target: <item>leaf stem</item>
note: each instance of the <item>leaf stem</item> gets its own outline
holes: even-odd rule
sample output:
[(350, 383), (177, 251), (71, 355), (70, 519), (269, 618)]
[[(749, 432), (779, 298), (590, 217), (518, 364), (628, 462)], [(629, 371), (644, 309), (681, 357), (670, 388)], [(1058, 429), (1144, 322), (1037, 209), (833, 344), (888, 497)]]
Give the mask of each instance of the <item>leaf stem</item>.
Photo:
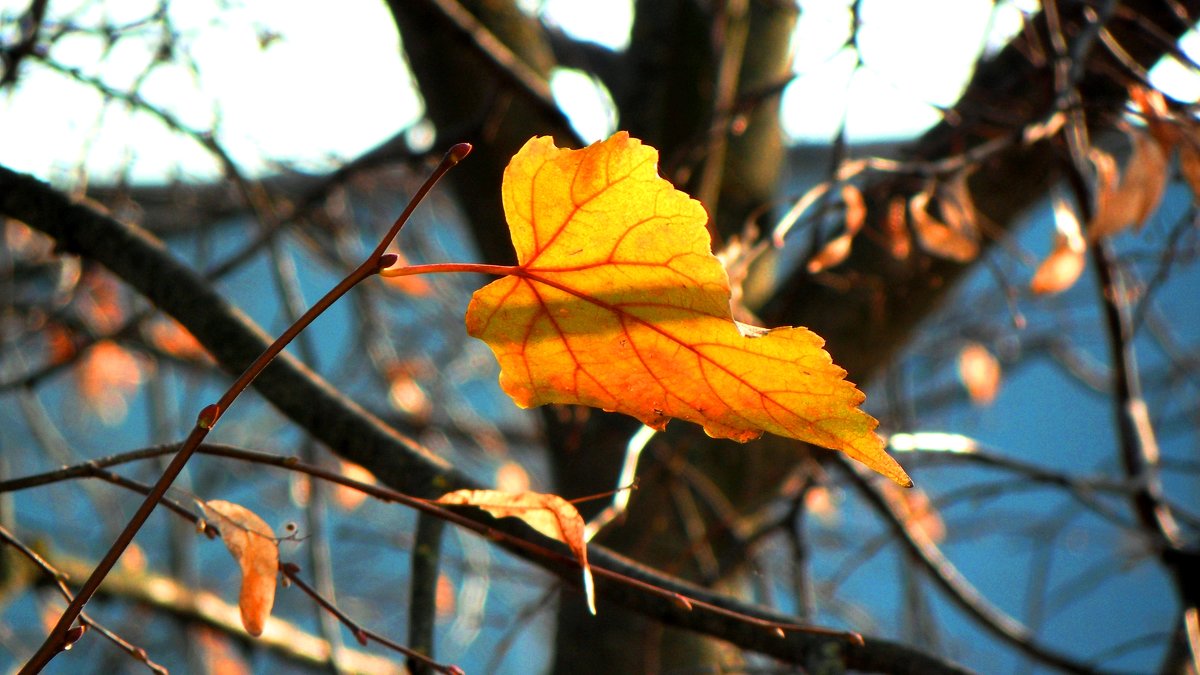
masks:
[(224, 412), (234, 401), (294, 338), (326, 310), (359, 283), (394, 263), (397, 257), (384, 253), (420, 202), (442, 176), (470, 153), (471, 144), (461, 143), (452, 147), (411, 199), (406, 207), (373, 251), (361, 264), (317, 302), (271, 344), (232, 384), (218, 402), (205, 407), (198, 416), (196, 424), (149, 493), (60, 617), (57, 623), (40, 647), (20, 671), (21, 675), (39, 673), (53, 658), (70, 644), (67, 637), (80, 613), (144, 524), (155, 507)]
[(516, 266), (475, 263), (434, 263), (430, 264), (411, 265), (395, 268), (388, 268), (380, 271), (380, 275), (384, 277), (395, 277), (439, 273), (475, 273), (499, 276), (519, 274), (520, 267)]

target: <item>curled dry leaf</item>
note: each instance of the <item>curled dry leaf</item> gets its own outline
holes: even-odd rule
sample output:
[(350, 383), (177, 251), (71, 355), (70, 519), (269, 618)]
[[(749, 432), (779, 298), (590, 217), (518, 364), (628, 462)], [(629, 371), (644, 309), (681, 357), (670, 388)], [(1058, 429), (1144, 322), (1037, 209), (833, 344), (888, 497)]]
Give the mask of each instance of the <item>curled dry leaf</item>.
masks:
[(456, 609), (456, 589), (452, 580), (443, 572), (438, 575), (435, 587), (435, 615), (438, 620), (444, 620), (454, 616)]
[(233, 645), (231, 637), (205, 625), (196, 625), (190, 629), (190, 641), (198, 650), (204, 663), (206, 675), (251, 675), (251, 670)]
[(128, 401), (139, 389), (144, 379), (143, 365), (131, 352), (112, 340), (103, 340), (94, 344), (81, 359), (74, 372), (79, 396), (88, 410), (99, 418), (105, 425), (115, 425), (125, 418), (128, 408)]
[(930, 542), (939, 543), (945, 539), (946, 529), (943, 519), (925, 492), (919, 488), (904, 490), (897, 489), (895, 485), (885, 483), (882, 487), (889, 502), (910, 533), (915, 536), (927, 538)]
[(958, 359), (958, 373), (972, 401), (980, 405), (987, 405), (994, 401), (1001, 382), (1001, 368), (999, 362), (986, 347), (977, 343), (970, 343), (961, 350)]
[(825, 526), (832, 527), (837, 525), (840, 510), (836, 497), (826, 485), (813, 485), (804, 494), (804, 504), (805, 512), (813, 515)]
[(241, 505), (222, 500), (210, 500), (203, 503), (204, 509), (219, 528), (225, 545), (241, 568), (242, 582), (239, 597), (239, 606), (243, 625), (248, 633), (254, 636), (261, 635), (274, 603), (279, 557), (277, 540), (271, 527), (256, 514)]
[[(332, 490), (332, 499), (335, 504), (344, 511), (352, 511), (362, 504), (367, 495), (360, 490), (339, 484)], [(376, 479), (373, 473), (360, 465), (344, 460), (339, 459), (339, 472), (346, 477), (363, 483), (376, 484)]]
[(1191, 190), (1196, 201), (1200, 201), (1200, 133), (1194, 120), (1182, 127), (1182, 137), (1179, 147), (1179, 160), (1181, 173)]
[[(979, 252), (979, 244), (973, 233), (962, 231), (936, 219), (927, 210), (929, 200), (931, 195), (926, 191), (913, 195), (909, 203), (912, 224), (918, 242), (925, 251), (932, 255), (963, 263), (973, 261)], [(943, 210), (944, 212), (957, 213), (961, 218), (961, 212)]]
[(1169, 156), (1171, 151), (1179, 140), (1180, 136), (1180, 129), (1174, 122), (1164, 97), (1160, 91), (1139, 85), (1129, 86), (1129, 96), (1147, 123), (1148, 130), (1159, 145), (1165, 156)]
[(906, 260), (911, 252), (911, 241), (907, 225), (907, 202), (903, 196), (895, 195), (889, 201), (883, 225), (888, 250), (893, 257), (898, 260)]
[(841, 264), (850, 254), (852, 243), (852, 235), (848, 233), (843, 233), (829, 242), (814, 256), (807, 262), (807, 269), (809, 273), (815, 274), (829, 268)]
[(165, 353), (186, 361), (211, 361), (208, 353), (193, 335), (185, 328), (175, 320), (164, 316), (150, 324), (147, 328), (149, 340), (157, 347)]
[(441, 504), (466, 505), (483, 509), (496, 518), (511, 517), (519, 518), (539, 533), (566, 544), (577, 557), (583, 572), (583, 583), (589, 609), (595, 615), (594, 585), (590, 568), (587, 560), (586, 543), (584, 537), (585, 523), (573, 504), (556, 495), (530, 492), (510, 493), (492, 490), (458, 490), (441, 496), (436, 502)]
[(844, 232), (826, 244), (807, 264), (808, 271), (813, 274), (840, 264), (849, 256), (854, 236), (861, 230), (866, 218), (866, 205), (860, 190), (852, 184), (845, 184), (842, 189), (842, 194), (845, 212)]
[(974, 237), (978, 230), (978, 214), (971, 195), (968, 183), (969, 170), (960, 170), (939, 185), (937, 189), (939, 209), (943, 222), (953, 230), (966, 236)]
[(657, 151), (622, 133), (582, 150), (557, 149), (550, 138), (533, 138), (514, 157), (504, 174), (503, 201), (519, 266), (474, 294), (466, 318), (468, 333), (488, 343), (501, 365), (500, 385), (522, 408), (552, 403), (582, 404), (627, 414), (660, 431), (671, 417), (696, 422), (711, 436), (748, 441), (767, 431), (840, 451), (903, 485), (912, 483), (901, 467), (885, 452), (882, 440), (874, 431), (878, 422), (858, 408), (864, 398), (823, 348), (824, 340), (807, 329), (786, 327), (745, 333), (731, 317), (729, 277), (712, 251), (704, 208), (657, 174)]
[(865, 223), (867, 211), (865, 200), (860, 190), (852, 184), (845, 184), (841, 191), (845, 212), (845, 231), (852, 236), (858, 233)]
[(529, 473), (518, 463), (510, 460), (504, 462), (496, 469), (495, 484), (501, 492), (517, 493), (529, 491), (531, 483)]
[(1067, 290), (1076, 282), (1086, 265), (1086, 244), (1082, 235), (1078, 220), (1066, 199), (1056, 193), (1054, 200), (1054, 212), (1056, 227), (1055, 243), (1052, 250), (1039, 266), (1031, 280), (1031, 291), (1036, 294), (1054, 294)]
[(1167, 180), (1167, 157), (1160, 144), (1144, 131), (1135, 130), (1128, 133), (1133, 145), (1130, 157), (1119, 180), (1112, 156), (1096, 148), (1090, 149), (1089, 156), (1096, 169), (1096, 197), (1095, 214), (1087, 228), (1087, 238), (1092, 241), (1119, 233), (1131, 226), (1140, 227), (1158, 207), (1164, 194)]
[[(405, 294), (418, 297), (424, 297), (432, 294), (432, 288), (429, 283), (424, 277), (417, 275), (390, 276), (385, 274), (381, 276), (387, 286)], [(406, 267), (410, 264), (407, 258), (394, 242), (388, 249), (387, 252), (396, 256), (396, 260), (390, 268)]]

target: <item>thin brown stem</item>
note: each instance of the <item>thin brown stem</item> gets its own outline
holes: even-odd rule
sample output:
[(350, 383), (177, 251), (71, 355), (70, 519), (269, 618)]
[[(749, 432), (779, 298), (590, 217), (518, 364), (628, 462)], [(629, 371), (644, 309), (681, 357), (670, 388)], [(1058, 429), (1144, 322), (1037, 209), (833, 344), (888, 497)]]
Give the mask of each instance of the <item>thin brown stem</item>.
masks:
[[(53, 580), (52, 583), (63, 597), (70, 601), (72, 596), (66, 584), (67, 575), (64, 574), (10, 533), (7, 529), (0, 525), (0, 542), (12, 547)], [(85, 613), (80, 613), (81, 624), (94, 629), (136, 660), (144, 664), (153, 672), (167, 675), (167, 669), (149, 659), (146, 650), (132, 644), (95, 621)], [(82, 637), (82, 630), (75, 635)]]
[(187, 438), (133, 516), (71, 602), (41, 646), (21, 671), (22, 675), (39, 672), (70, 643), (65, 640), (75, 620), (146, 521), (153, 510), (223, 413), (234, 401), (293, 339), (326, 310), (359, 283), (395, 262), (395, 257), (384, 253), (418, 204), (439, 179), (470, 152), (471, 146), (465, 143), (455, 145), (412, 198), (408, 205), (367, 259), (318, 301), (268, 347), (234, 382), (216, 404), (211, 404), (201, 411), (195, 425)]
[(329, 602), (298, 576), (299, 568), (292, 564), (280, 564), (280, 571), (288, 580), (334, 616), (348, 628), (360, 643), (364, 645), (371, 640), (405, 655), (411, 661), (417, 661), (429, 668), (447, 675), (463, 675), (464, 671), (457, 666), (450, 664), (443, 664), (433, 660), (419, 652), (399, 644), (360, 625), (333, 604)]
[(840, 460), (836, 463), (848, 476), (853, 486), (865, 500), (881, 514), (907, 550), (930, 574), (933, 580), (967, 613), (975, 619), (991, 633), (1042, 663), (1052, 666), (1066, 672), (1079, 673), (1097, 672), (1091, 665), (1080, 662), (1041, 643), (1028, 628), (993, 605), (965, 578), (922, 529), (909, 526), (885, 494), (855, 465), (848, 461)]

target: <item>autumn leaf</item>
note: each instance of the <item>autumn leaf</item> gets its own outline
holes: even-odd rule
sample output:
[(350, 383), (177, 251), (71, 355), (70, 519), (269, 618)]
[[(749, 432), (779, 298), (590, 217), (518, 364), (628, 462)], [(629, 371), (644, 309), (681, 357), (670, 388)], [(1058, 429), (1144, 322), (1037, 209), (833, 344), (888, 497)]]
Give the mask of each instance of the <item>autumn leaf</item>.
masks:
[(1086, 265), (1086, 243), (1083, 237), (1078, 220), (1070, 206), (1062, 196), (1056, 195), (1054, 199), (1054, 209), (1056, 232), (1053, 249), (1038, 267), (1030, 283), (1031, 291), (1036, 294), (1051, 294), (1063, 292), (1073, 286), (1082, 273)]
[[(909, 203), (912, 224), (918, 242), (927, 253), (943, 258), (963, 263), (970, 262), (978, 256), (979, 246), (977, 239), (970, 233), (959, 230), (947, 223), (939, 220), (927, 211), (927, 207), (931, 196), (930, 192), (921, 192), (912, 196)], [(955, 208), (944, 208), (943, 213), (951, 213), (961, 216), (962, 212)]]
[(103, 340), (94, 344), (79, 362), (75, 372), (78, 393), (86, 408), (107, 425), (116, 425), (124, 419), (128, 411), (128, 401), (139, 389), (144, 379), (142, 363), (130, 352), (112, 340)]
[(845, 228), (843, 233), (828, 242), (807, 264), (807, 270), (814, 274), (831, 267), (841, 264), (850, 254), (854, 236), (861, 230), (866, 218), (866, 208), (865, 201), (860, 191), (854, 185), (848, 184), (842, 187), (843, 201), (845, 205)]
[[(365, 492), (337, 483), (332, 490), (332, 500), (338, 507), (347, 512), (355, 510), (367, 497)], [(363, 483), (372, 484), (376, 483), (376, 479), (373, 473), (360, 465), (338, 458), (339, 471), (343, 476)]]
[(587, 560), (586, 545), (584, 537), (585, 523), (576, 509), (571, 503), (556, 495), (530, 492), (512, 493), (490, 490), (468, 490), (464, 489), (445, 494), (436, 501), (441, 504), (466, 505), (481, 508), (497, 518), (516, 517), (540, 533), (566, 544), (576, 556), (583, 571), (583, 583), (589, 609), (595, 615), (594, 585), (591, 571)]
[(824, 340), (805, 328), (760, 329), (732, 320), (729, 281), (719, 261), (712, 255), (704, 208), (657, 175), (657, 151), (622, 133), (582, 150), (559, 149), (550, 138), (532, 138), (504, 171), (503, 201), (519, 263), (509, 274), (475, 293), (466, 316), (468, 333), (489, 343), (501, 366), (500, 386), (523, 408), (550, 403), (577, 403), (628, 414), (660, 431), (671, 417), (700, 423), (709, 435), (747, 442), (767, 431), (841, 451), (904, 486), (912, 483), (901, 467), (885, 453), (874, 419), (856, 407), (865, 399), (823, 349)]
[(243, 625), (248, 633), (254, 636), (261, 635), (274, 603), (279, 556), (277, 541), (273, 531), (258, 515), (243, 506), (223, 500), (210, 500), (202, 503), (206, 513), (211, 514), (230, 553), (238, 563), (242, 572), (242, 582), (239, 595), (239, 606)]
[(1165, 191), (1167, 176), (1167, 157), (1159, 143), (1144, 131), (1130, 131), (1132, 150), (1123, 172), (1117, 180), (1114, 161), (1111, 156), (1094, 147), (1089, 155), (1097, 170), (1096, 205), (1095, 214), (1087, 227), (1087, 236), (1090, 241), (1116, 234), (1131, 226), (1141, 227), (1159, 206)]
[(998, 359), (982, 344), (971, 342), (960, 351), (958, 359), (958, 370), (959, 376), (972, 401), (979, 405), (987, 405), (993, 402), (998, 392), (1001, 379), (1001, 369)]
[[(413, 296), (422, 297), (430, 295), (433, 290), (427, 281), (420, 276), (393, 276), (383, 275), (384, 282), (390, 287), (402, 293)], [(394, 243), (386, 250), (390, 254), (396, 256), (396, 261), (392, 264), (393, 268), (403, 267), (410, 264), (407, 258), (401, 249)]]
[(903, 196), (896, 195), (889, 201), (886, 214), (883, 220), (883, 231), (887, 244), (887, 249), (896, 260), (906, 260), (911, 252), (911, 243), (907, 226), (907, 202)]
[(193, 361), (210, 360), (208, 353), (190, 332), (175, 320), (165, 317), (150, 324), (147, 328), (147, 336), (153, 344), (167, 354), (171, 355), (186, 361)]
[(1182, 141), (1179, 146), (1179, 159), (1180, 169), (1195, 198), (1200, 201), (1200, 131), (1193, 122), (1184, 126), (1182, 132)]
[(882, 487), (885, 497), (892, 505), (895, 511), (910, 532), (917, 531), (931, 542), (940, 544), (946, 537), (946, 526), (938, 511), (926, 493), (919, 488), (900, 490), (895, 485), (884, 483)]

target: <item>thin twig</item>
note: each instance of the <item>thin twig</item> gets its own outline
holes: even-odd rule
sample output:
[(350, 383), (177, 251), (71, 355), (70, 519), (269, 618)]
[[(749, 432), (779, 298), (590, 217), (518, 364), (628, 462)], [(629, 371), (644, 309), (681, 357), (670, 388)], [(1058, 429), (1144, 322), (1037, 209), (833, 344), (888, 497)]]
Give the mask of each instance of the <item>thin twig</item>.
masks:
[(416, 660), (437, 671), (449, 675), (464, 675), (464, 671), (457, 666), (439, 663), (422, 654), (363, 627), (322, 596), (298, 576), (299, 568), (292, 564), (284, 563), (280, 567), (282, 574), (291, 582), (312, 598), (316, 602), (332, 614), (348, 628), (360, 643), (364, 645), (371, 640), (405, 655), (410, 661)]
[[(67, 576), (53, 566), (42, 557), (11, 534), (7, 529), (0, 525), (0, 540), (15, 549), (53, 580), (52, 583), (63, 597), (69, 602), (74, 598), (66, 584)], [(144, 664), (153, 672), (167, 675), (167, 669), (149, 659), (146, 649), (135, 646), (95, 621), (86, 613), (80, 613), (81, 624), (96, 630), (103, 636), (111, 641), (135, 660)], [(75, 637), (81, 637), (83, 633), (79, 632)]]
[(40, 672), (67, 644), (64, 640), (75, 619), (128, 546), (196, 449), (223, 414), (236, 399), (287, 345), (303, 330), (357, 284), (393, 263), (395, 257), (383, 255), (386, 247), (398, 233), (420, 201), (440, 178), (469, 153), (470, 145), (460, 143), (449, 151), (439, 166), (421, 187), (369, 257), (316, 303), (295, 323), (286, 330), (233, 383), (219, 401), (201, 411), (193, 429), (152, 490), (72, 601), (42, 645), (21, 671), (22, 675)]
[(950, 598), (991, 633), (1042, 663), (1073, 673), (1096, 673), (1095, 667), (1082, 663), (1043, 644), (1021, 623), (1004, 613), (986, 600), (943, 554), (938, 546), (919, 528), (909, 526), (883, 492), (854, 465), (838, 456), (837, 465), (849, 476), (851, 483), (869, 504), (877, 510), (905, 547), (930, 574), (934, 581), (948, 594)]
[(413, 675), (425, 675), (431, 667), (427, 661), (434, 657), (436, 619), (437, 615), (437, 590), (440, 571), (441, 543), (445, 522), (429, 514), (418, 514), (412, 556), (410, 579), (410, 589), (408, 641), (413, 650), (425, 656), (421, 658), (410, 657), (408, 666)]
[[(186, 326), (227, 368), (247, 363), (262, 346), (262, 335), (189, 269), (133, 229), (86, 206), (75, 204), (43, 182), (0, 166), (0, 211), (56, 238), (64, 248), (103, 263)], [(787, 616), (714, 593), (641, 566), (602, 547), (591, 546), (588, 555), (597, 577), (617, 582), (602, 584), (600, 597), (666, 623), (721, 638), (737, 646), (793, 662), (804, 653), (836, 642), (843, 651), (847, 667), (868, 670), (903, 661), (915, 673), (964, 672), (959, 666), (907, 646), (872, 637), (865, 645), (847, 636), (830, 636), (796, 631)], [(451, 489), (477, 486), (447, 463), (334, 392), (318, 375), (302, 370), (286, 357), (257, 383), (261, 391), (288, 416), (349, 459), (364, 465), (384, 482), (427, 495), (441, 485)], [(530, 537), (527, 529), (511, 527), (518, 534), (503, 544), (513, 552), (566, 579), (577, 579), (578, 565), (563, 547), (556, 552), (528, 542), (546, 540)], [(477, 533), (494, 536), (508, 525), (485, 526), (463, 518)]]

